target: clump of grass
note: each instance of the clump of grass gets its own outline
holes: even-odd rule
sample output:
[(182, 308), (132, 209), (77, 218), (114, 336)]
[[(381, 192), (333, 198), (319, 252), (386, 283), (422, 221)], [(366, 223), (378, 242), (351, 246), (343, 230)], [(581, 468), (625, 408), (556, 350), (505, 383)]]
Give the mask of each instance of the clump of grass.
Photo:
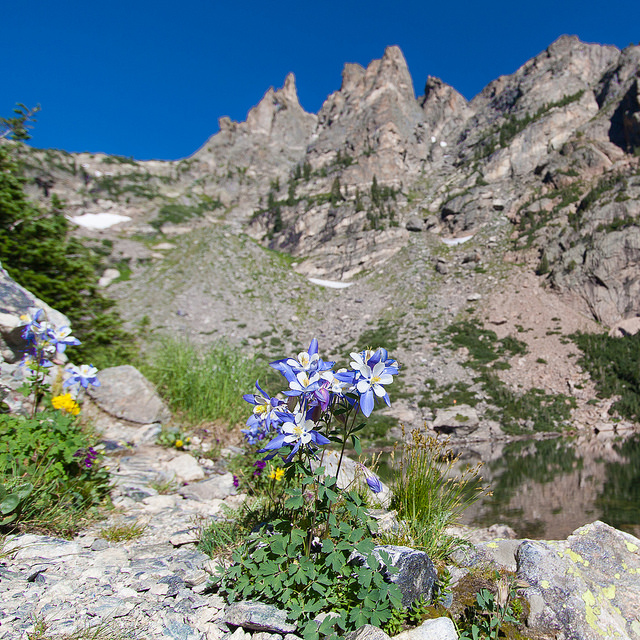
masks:
[(398, 327), (388, 320), (382, 318), (379, 319), (376, 327), (364, 331), (358, 339), (358, 344), (373, 348), (383, 347), (391, 352), (398, 347)]
[(447, 527), (457, 524), (465, 510), (488, 491), (480, 485), (479, 465), (467, 469), (459, 476), (455, 475), (454, 468), (458, 460), (448, 447), (448, 442), (426, 436), (417, 430), (413, 430), (411, 442), (404, 445), (402, 453), (392, 464), (394, 479), (392, 483), (393, 494), (391, 507), (397, 510), (402, 525), (398, 533), (384, 535), (396, 538), (387, 542), (406, 542), (425, 551), (434, 562), (443, 561), (465, 542), (446, 533)]
[(242, 398), (242, 394), (251, 392), (257, 376), (255, 361), (240, 354), (237, 349), (222, 341), (203, 348), (183, 340), (166, 339), (151, 354), (150, 363), (142, 368), (144, 372), (155, 384), (174, 412), (178, 412), (188, 423), (197, 424), (205, 421), (224, 420), (231, 427), (245, 420), (247, 415), (247, 405)]
[(249, 534), (251, 529), (245, 523), (239, 515), (234, 516), (229, 513), (229, 519), (214, 520), (205, 528), (200, 531), (200, 540), (198, 544), (198, 550), (212, 557), (221, 554), (227, 553), (245, 539)]
[(177, 493), (179, 487), (178, 483), (173, 476), (169, 477), (162, 477), (160, 474), (157, 478), (149, 483), (150, 488), (156, 490), (158, 494), (163, 495), (168, 495), (172, 494)]
[(136, 523), (129, 523), (115, 524), (102, 530), (100, 536), (107, 541), (114, 542), (128, 541), (136, 539), (142, 536), (147, 526), (147, 524), (135, 522)]

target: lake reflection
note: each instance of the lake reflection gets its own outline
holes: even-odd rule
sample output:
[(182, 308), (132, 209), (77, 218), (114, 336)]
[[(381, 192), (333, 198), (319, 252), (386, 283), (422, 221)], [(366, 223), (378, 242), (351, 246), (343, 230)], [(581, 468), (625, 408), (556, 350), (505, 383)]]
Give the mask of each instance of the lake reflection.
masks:
[(506, 444), (492, 443), (471, 444), (464, 448), (456, 448), (461, 457), (461, 464), (473, 464), (480, 460), (484, 462), (482, 473), (485, 483), (489, 484), (493, 494), (472, 507), (465, 514), (464, 523), (479, 526), (504, 523), (512, 527), (519, 536), (540, 539), (563, 539), (578, 527), (598, 519), (637, 536), (640, 534), (640, 434), (623, 441), (617, 441), (611, 438), (597, 438), (576, 442), (560, 439), (515, 442)]

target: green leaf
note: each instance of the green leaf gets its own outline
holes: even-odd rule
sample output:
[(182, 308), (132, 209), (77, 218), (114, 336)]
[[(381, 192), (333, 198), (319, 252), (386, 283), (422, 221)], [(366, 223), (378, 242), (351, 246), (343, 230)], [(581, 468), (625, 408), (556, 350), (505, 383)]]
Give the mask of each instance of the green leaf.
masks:
[(337, 493), (330, 489), (326, 488), (325, 491), (326, 495), (329, 500), (330, 501), (336, 503), (339, 497)]
[(8, 514), (12, 512), (17, 508), (21, 501), (20, 497), (17, 494), (13, 493), (7, 496), (0, 504), (0, 512), (3, 514)]
[(362, 455), (362, 448), (360, 440), (360, 438), (353, 434), (351, 436), (352, 443), (355, 451), (358, 456)]
[(295, 509), (299, 509), (303, 507), (304, 503), (304, 499), (302, 495), (298, 496), (295, 496), (287, 499), (284, 504), (285, 508), (294, 510)]
[(323, 540), (322, 547), (322, 552), (326, 553), (330, 553), (334, 550), (335, 546), (333, 542), (330, 538), (326, 538)]

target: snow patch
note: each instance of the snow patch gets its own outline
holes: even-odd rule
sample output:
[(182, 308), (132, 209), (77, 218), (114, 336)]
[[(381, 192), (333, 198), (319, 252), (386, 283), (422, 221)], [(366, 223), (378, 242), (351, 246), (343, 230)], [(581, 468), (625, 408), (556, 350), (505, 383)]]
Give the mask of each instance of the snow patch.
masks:
[(462, 244), (468, 241), (474, 237), (473, 235), (466, 236), (457, 238), (442, 238), (442, 242), (448, 246), (454, 246)]
[(318, 285), (336, 289), (340, 289), (348, 287), (354, 284), (353, 282), (348, 283), (346, 282), (332, 281), (313, 278), (308, 278), (310, 282)]
[(109, 213), (101, 213), (97, 214), (86, 214), (69, 218), (74, 223), (85, 228), (97, 230), (103, 230), (121, 222), (128, 221), (132, 219), (128, 216)]

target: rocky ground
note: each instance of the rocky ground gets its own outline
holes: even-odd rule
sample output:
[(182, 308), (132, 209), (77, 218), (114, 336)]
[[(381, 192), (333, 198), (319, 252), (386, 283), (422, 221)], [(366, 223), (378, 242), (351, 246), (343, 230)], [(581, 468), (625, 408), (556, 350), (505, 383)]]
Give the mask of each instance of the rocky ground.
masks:
[[(226, 507), (237, 508), (247, 496), (235, 492), (232, 475), (218, 462), (150, 444), (151, 432), (114, 419), (104, 434), (106, 457), (113, 479), (113, 510), (69, 541), (33, 534), (7, 537), (0, 555), (0, 638), (10, 640), (45, 637), (68, 637), (82, 629), (103, 627), (110, 638), (157, 640), (296, 640), (293, 627), (272, 612), (263, 613), (227, 606), (219, 596), (206, 592), (207, 583), (221, 563), (196, 549), (201, 529)], [(562, 637), (590, 640), (602, 636), (636, 639), (640, 636), (632, 617), (635, 574), (640, 571), (639, 540), (597, 522), (581, 529), (564, 542), (517, 541), (509, 527), (497, 526), (484, 530), (457, 529), (450, 532), (470, 539), (474, 546), (456, 558), (456, 565), (450, 566), (453, 587), (472, 572), (491, 567), (517, 572), (528, 585), (530, 634), (538, 640)], [(458, 637), (450, 620), (439, 618), (404, 636), (402, 640), (454, 640)], [(122, 541), (111, 540), (117, 532), (130, 531)]]

